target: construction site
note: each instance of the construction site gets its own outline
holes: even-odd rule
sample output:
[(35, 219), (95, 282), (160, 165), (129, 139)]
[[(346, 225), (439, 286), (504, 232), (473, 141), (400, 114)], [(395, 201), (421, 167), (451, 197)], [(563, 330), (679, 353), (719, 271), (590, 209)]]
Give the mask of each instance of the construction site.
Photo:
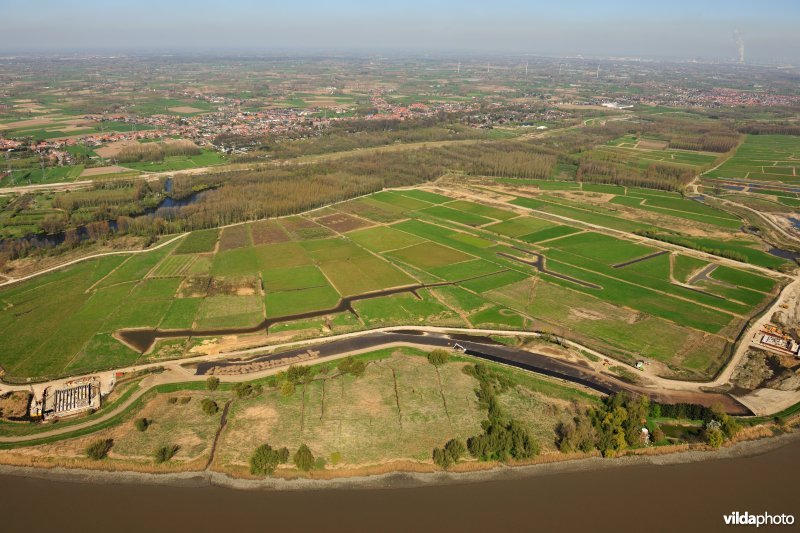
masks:
[(44, 390), (40, 401), (34, 399), (31, 404), (30, 415), (35, 418), (40, 417), (46, 420), (54, 418), (61, 418), (76, 415), (86, 411), (98, 409), (101, 403), (100, 383), (96, 376), (67, 382), (59, 386), (49, 387)]

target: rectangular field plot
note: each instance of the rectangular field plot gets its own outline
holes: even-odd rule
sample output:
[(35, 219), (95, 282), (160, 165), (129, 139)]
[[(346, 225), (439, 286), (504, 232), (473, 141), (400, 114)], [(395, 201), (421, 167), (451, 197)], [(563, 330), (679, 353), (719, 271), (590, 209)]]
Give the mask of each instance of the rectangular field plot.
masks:
[(478, 293), (482, 293), (522, 281), (528, 278), (526, 274), (513, 270), (506, 270), (497, 273), (460, 283), (461, 286)]
[(347, 212), (377, 222), (386, 223), (396, 221), (405, 218), (405, 210), (398, 206), (376, 200), (371, 197), (366, 197), (340, 204), (336, 207), (341, 211)]
[(368, 249), (375, 252), (383, 252), (396, 249), (403, 248), (424, 242), (424, 239), (403, 231), (395, 229), (390, 226), (376, 226), (376, 227), (355, 231), (348, 234), (348, 238)]
[(288, 291), (316, 287), (329, 286), (328, 282), (320, 270), (316, 266), (308, 265), (307, 266), (279, 269), (266, 270), (262, 272), (262, 277), (266, 293)]
[(69, 363), (64, 369), (65, 372), (73, 373), (90, 372), (95, 369), (102, 368), (125, 367), (136, 363), (141, 354), (125, 345), (108, 333), (98, 333), (91, 338), (74, 360)]
[(353, 306), (360, 318), (370, 327), (377, 327), (394, 324), (422, 323), (451, 324), (463, 324), (457, 314), (434, 298), (428, 290), (418, 290), (419, 298), (407, 293), (398, 294), (354, 302)]
[(280, 218), (278, 222), (286, 231), (292, 239), (298, 241), (325, 238), (335, 234), (328, 228), (317, 223), (307, 218), (298, 216)]
[(417, 189), (408, 189), (404, 190), (397, 190), (396, 192), (405, 196), (435, 204), (440, 204), (452, 200), (450, 197), (428, 191)]
[(554, 223), (540, 219), (531, 217), (518, 217), (512, 219), (486, 226), (484, 229), (498, 234), (510, 237), (517, 237), (555, 226)]
[(581, 232), (582, 230), (570, 226), (560, 225), (558, 226), (552, 226), (527, 234), (517, 237), (522, 241), (530, 243), (537, 243), (559, 238)]
[(742, 287), (761, 292), (768, 293), (774, 288), (776, 281), (768, 277), (725, 266), (719, 266), (711, 272), (709, 276), (713, 279), (736, 286)]
[(96, 288), (101, 288), (111, 286), (116, 284), (141, 280), (165, 257), (173, 250), (175, 245), (171, 245), (163, 248), (144, 253), (134, 254), (130, 256), (121, 264), (98, 283)]
[(247, 225), (240, 224), (235, 226), (230, 226), (223, 229), (220, 239), (219, 251), (222, 251), (251, 246), (251, 240)]
[(124, 303), (103, 325), (102, 330), (109, 332), (124, 328), (147, 327), (157, 327), (163, 317), (167, 312), (171, 305), (172, 301), (168, 299), (161, 299), (149, 300), (141, 299)]
[(196, 316), (197, 329), (248, 326), (256, 325), (263, 320), (262, 299), (258, 296), (210, 296), (203, 299)]
[(465, 244), (472, 247), (481, 248), (488, 248), (494, 246), (495, 242), (487, 240), (465, 232), (455, 231), (447, 234), (447, 237), (452, 240)]
[(219, 229), (210, 229), (206, 230), (196, 231), (191, 233), (182, 239), (176, 251), (179, 254), (210, 252), (214, 250), (219, 236)]
[(453, 264), (447, 264), (443, 266), (432, 268), (428, 271), (448, 281), (464, 280), (497, 272), (503, 268), (495, 263), (481, 259), (476, 259)]
[(248, 247), (246, 248), (239, 248), (218, 252), (214, 257), (211, 272), (213, 276), (230, 276), (237, 275), (252, 274), (258, 271), (258, 254), (255, 248)]
[(253, 222), (250, 226), (251, 235), (254, 245), (271, 244), (289, 241), (289, 236), (282, 227), (274, 220), (263, 221)]
[(169, 299), (174, 298), (182, 279), (168, 278), (148, 278), (137, 284), (131, 292), (129, 298), (135, 300), (146, 300)]
[(405, 211), (411, 211), (425, 208), (431, 206), (431, 203), (426, 201), (417, 199), (395, 191), (381, 191), (369, 197), (380, 202), (392, 205)]
[(270, 292), (265, 296), (266, 313), (269, 318), (299, 314), (307, 312), (333, 308), (339, 303), (340, 295), (328, 284), (323, 286), (282, 292)]
[(617, 264), (650, 254), (659, 250), (594, 232), (585, 232), (580, 234), (568, 236), (548, 242), (548, 246), (580, 255), (605, 264)]
[(336, 232), (341, 233), (348, 232), (373, 225), (373, 223), (364, 219), (356, 217), (346, 213), (335, 213), (316, 219), (316, 222), (331, 229)]
[(419, 213), (470, 226), (481, 226), (492, 222), (495, 220), (482, 216), (453, 209), (440, 205), (420, 210)]
[(462, 200), (458, 200), (446, 203), (446, 207), (469, 213), (502, 221), (514, 218), (518, 216), (516, 213), (509, 211), (493, 207)]
[(347, 296), (386, 288), (414, 283), (415, 281), (386, 261), (379, 258), (345, 239), (339, 238), (313, 241), (303, 243), (306, 249), (340, 294)]
[(195, 316), (202, 302), (202, 298), (179, 298), (174, 300), (159, 324), (159, 329), (187, 329), (192, 327)]
[(253, 248), (259, 270), (294, 267), (311, 264), (312, 260), (303, 247), (296, 243), (292, 242), (279, 243), (264, 245)]
[(150, 274), (151, 277), (181, 277), (188, 273), (191, 266), (197, 259), (196, 255), (185, 254), (183, 255), (172, 255), (165, 258)]
[(463, 262), (474, 258), (474, 257), (454, 249), (446, 247), (436, 243), (430, 242), (425, 242), (405, 248), (393, 251), (387, 254), (392, 257), (416, 267), (426, 270), (435, 267), (450, 265)]
[(443, 301), (446, 305), (455, 310), (470, 314), (476, 312), (481, 309), (491, 306), (491, 304), (481, 297), (458, 286), (442, 286), (430, 290), (439, 300)]

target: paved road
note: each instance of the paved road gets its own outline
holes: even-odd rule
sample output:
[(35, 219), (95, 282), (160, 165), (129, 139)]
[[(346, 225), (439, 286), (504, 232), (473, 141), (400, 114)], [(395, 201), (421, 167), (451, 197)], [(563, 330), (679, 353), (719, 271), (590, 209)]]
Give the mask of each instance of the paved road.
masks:
[[(587, 363), (579, 363), (558, 359), (551, 356), (499, 344), (478, 334), (451, 334), (410, 329), (369, 333), (361, 336), (327, 342), (313, 347), (313, 351), (321, 358), (343, 357), (349, 354), (375, 350), (385, 346), (398, 344), (431, 348), (435, 347), (452, 348), (456, 343), (465, 348), (468, 355), (515, 367), (582, 385), (606, 394), (623, 391), (637, 392), (666, 403), (695, 403), (710, 406), (717, 402), (722, 403), (730, 414), (747, 415), (752, 414), (748, 409), (731, 397), (723, 394), (705, 392), (698, 390), (680, 390), (658, 389), (631, 384), (597, 370)], [(301, 347), (255, 358), (198, 363), (195, 375), (204, 376), (211, 367), (226, 367), (298, 356), (308, 351), (308, 347)], [(252, 379), (252, 375), (245, 375), (248, 379)]]

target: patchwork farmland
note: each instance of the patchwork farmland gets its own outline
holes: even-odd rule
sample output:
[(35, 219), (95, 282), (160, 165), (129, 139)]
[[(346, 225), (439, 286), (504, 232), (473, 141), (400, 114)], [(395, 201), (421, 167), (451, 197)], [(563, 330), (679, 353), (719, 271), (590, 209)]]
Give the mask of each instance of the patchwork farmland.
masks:
[[(230, 339), (214, 330), (252, 329), (268, 320), (269, 330), (253, 332), (253, 343), (265, 343), (393, 325), (423, 324), (481, 328), (538, 330), (564, 336), (630, 363), (646, 353), (666, 376), (709, 377), (723, 364), (730, 346), (747, 320), (773, 298), (780, 283), (775, 275), (720, 264), (662, 247), (633, 235), (621, 236), (602, 229), (666, 229), (687, 221), (726, 232), (727, 226), (707, 221), (733, 221), (732, 215), (667, 192), (585, 184), (562, 196), (529, 183), (515, 187), (538, 192), (509, 197), (510, 203), (476, 203), (457, 190), (402, 189), (386, 191), (294, 216), (194, 232), (172, 244), (147, 253), (97, 258), (0, 291), (0, 363), (10, 379), (19, 376), (47, 377), (130, 365), (139, 362), (180, 356), (225, 345)], [(136, 328), (203, 331), (203, 335), (158, 341), (152, 350), (143, 354), (118, 340), (118, 331)], [(651, 214), (660, 225), (632, 221), (621, 211), (631, 209)], [(351, 308), (336, 309), (342, 299), (354, 299)], [(591, 196), (598, 202), (577, 202), (575, 195)], [(242, 332), (235, 346), (246, 345), (249, 337)], [(752, 247), (756, 266), (763, 252)], [(56, 309), (51, 296), (55, 290), (60, 296)], [(696, 273), (710, 270), (708, 274), (697, 279)], [(383, 290), (410, 288), (385, 294)]]

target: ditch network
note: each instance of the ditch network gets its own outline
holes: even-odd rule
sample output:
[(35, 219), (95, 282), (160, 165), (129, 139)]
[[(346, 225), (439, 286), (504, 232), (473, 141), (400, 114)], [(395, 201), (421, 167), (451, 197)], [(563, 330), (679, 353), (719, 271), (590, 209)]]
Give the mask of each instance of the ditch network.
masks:
[(766, 512), (759, 514), (752, 514), (748, 512), (743, 513), (736, 511), (723, 516), (725, 525), (747, 525), (759, 527), (763, 525), (792, 525), (796, 522), (794, 516), (790, 514), (777, 514), (773, 515)]

